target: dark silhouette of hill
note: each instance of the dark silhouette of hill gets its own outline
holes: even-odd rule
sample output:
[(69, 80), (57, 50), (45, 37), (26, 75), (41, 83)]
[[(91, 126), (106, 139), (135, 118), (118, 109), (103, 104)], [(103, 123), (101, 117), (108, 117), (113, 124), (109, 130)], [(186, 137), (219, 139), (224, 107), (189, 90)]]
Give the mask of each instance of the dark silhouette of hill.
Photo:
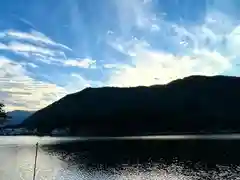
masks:
[(239, 109), (240, 95), (240, 78), (236, 77), (222, 76), (214, 76), (210, 77), (204, 76), (192, 76), (173, 81), (165, 85), (156, 85), (148, 87), (144, 87), (118, 88), (114, 87), (88, 88), (76, 93), (68, 95), (48, 106), (38, 111), (25, 120), (22, 125), (32, 129), (37, 128), (40, 133), (47, 133), (56, 128), (70, 128), (69, 135), (94, 136), (106, 135), (110, 136), (162, 134), (189, 133), (198, 133), (203, 132), (207, 133), (234, 132), (240, 132), (240, 113)]

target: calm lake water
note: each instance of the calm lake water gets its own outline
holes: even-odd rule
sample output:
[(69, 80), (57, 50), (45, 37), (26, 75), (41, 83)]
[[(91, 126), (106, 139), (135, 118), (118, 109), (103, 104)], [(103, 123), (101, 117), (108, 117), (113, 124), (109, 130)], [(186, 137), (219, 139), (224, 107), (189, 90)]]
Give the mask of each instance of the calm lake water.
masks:
[(228, 136), (173, 136), (141, 137), (135, 138), (131, 137), (127, 138), (113, 138), (108, 139), (84, 138), (76, 139), (72, 138), (34, 137), (25, 136), (11, 137), (0, 137), (0, 179), (11, 180), (32, 180), (34, 163), (35, 150), (35, 145), (38, 141), (40, 145), (38, 152), (36, 180), (49, 180), (78, 180), (82, 179), (115, 180), (139, 180), (141, 179), (146, 180), (150, 179), (171, 180), (214, 179), (240, 179), (240, 159), (239, 155), (240, 149), (240, 135), (230, 135)]

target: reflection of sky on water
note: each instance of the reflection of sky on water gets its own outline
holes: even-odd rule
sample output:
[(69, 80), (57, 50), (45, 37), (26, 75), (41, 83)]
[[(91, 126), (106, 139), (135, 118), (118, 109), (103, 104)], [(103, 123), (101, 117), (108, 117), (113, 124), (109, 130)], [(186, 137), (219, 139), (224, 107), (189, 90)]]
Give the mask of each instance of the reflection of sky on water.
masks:
[(49, 144), (68, 141), (73, 141), (77, 139), (78, 138), (70, 137), (50, 137), (52, 138), (47, 137), (43, 137), (25, 136), (8, 136), (6, 139), (6, 136), (0, 136), (0, 146), (3, 145), (7, 144), (7, 145), (11, 144), (12, 145), (32, 145), (37, 143), (42, 144)]
[[(0, 160), (1, 158), (0, 167), (0, 180), (32, 180), (33, 172), (33, 168), (36, 146), (34, 145), (38, 142), (41, 145), (46, 144), (50, 144), (55, 143), (60, 141), (64, 141), (73, 140), (73, 138), (59, 138), (39, 137), (41, 138), (35, 137), (22, 136), (17, 137), (17, 136), (13, 137), (9, 136), (10, 137), (0, 137)], [(36, 180), (45, 179), (60, 179), (61, 174), (65, 171), (67, 171), (67, 167), (68, 167), (67, 163), (60, 160), (56, 157), (50, 155), (44, 151), (40, 147), (38, 153), (37, 163)]]
[(2, 147), (2, 145), (33, 145), (37, 143), (41, 145), (48, 144), (52, 144), (61, 142), (78, 141), (100, 140), (159, 140), (182, 140), (203, 139), (218, 139), (222, 140), (227, 139), (225, 140), (236, 139), (240, 139), (240, 135), (239, 134), (235, 134), (223, 135), (214, 134), (212, 135), (170, 135), (150, 136), (136, 136), (116, 137), (44, 137), (24, 136), (8, 136), (7, 138), (3, 136), (0, 136), (0, 147)]
[(235, 139), (239, 139), (240, 141), (240, 134), (215, 134), (209, 135), (160, 135), (154, 136), (156, 135), (148, 136), (135, 136), (115, 137), (48, 137), (43, 136), (45, 137), (24, 136), (8, 136), (7, 138), (3, 136), (0, 136), (0, 148), (2, 144), (3, 145), (10, 145), (8, 144), (15, 145), (32, 145), (38, 143), (43, 145), (44, 144), (50, 144), (62, 142), (77, 141), (101, 140), (179, 140), (206, 139), (217, 139), (221, 140), (228, 139), (226, 140)]
[[(125, 167), (118, 170), (113, 169), (105, 172), (99, 167), (95, 169), (85, 169), (87, 168), (80, 169), (73, 165), (69, 166), (67, 163), (60, 160), (55, 156), (51, 156), (46, 153), (40, 149), (38, 153), (37, 168), (36, 179), (39, 180), (81, 180), (81, 179), (85, 180), (90, 179), (94, 180), (117, 179), (127, 179), (131, 180), (138, 179), (145, 177), (145, 179), (158, 179), (160, 178), (172, 180), (183, 179), (184, 175), (177, 173), (169, 173), (156, 167), (152, 167), (149, 171), (142, 171), (137, 167)], [(33, 170), (33, 166), (35, 151), (34, 146), (19, 147), (12, 145), (6, 146), (0, 146), (0, 179), (11, 180), (32, 180)]]
[[(33, 173), (33, 169), (35, 150), (34, 146), (28, 146), (24, 147), (24, 146), (19, 147), (12, 145), (8, 145), (10, 146), (5, 145), (0, 147), (0, 160), (1, 158), (0, 169), (1, 173), (0, 174), (0, 179), (11, 180), (28, 180), (32, 179)], [(39, 150), (38, 156), (37, 171), (36, 175), (37, 179), (52, 179), (53, 174), (57, 175), (55, 171), (55, 169), (59, 171), (60, 169), (64, 168), (63, 163), (59, 160), (57, 158), (51, 157), (46, 154), (41, 150)]]
[[(118, 168), (109, 168), (102, 165), (98, 165), (94, 168), (88, 167), (84, 164), (80, 166), (75, 164), (71, 164), (66, 160), (68, 157), (63, 160), (60, 159), (61, 153), (50, 153), (43, 150), (40, 145), (38, 153), (37, 166), (36, 180), (77, 180), (81, 179), (85, 180), (89, 179), (94, 180), (127, 180), (152, 179), (159, 180), (157, 179), (166, 180), (189, 180), (201, 178), (206, 179), (208, 178), (213, 179), (229, 179), (230, 175), (233, 178), (238, 176), (237, 171), (231, 170), (231, 167), (219, 167), (219, 171), (213, 170), (207, 172), (201, 171), (186, 170), (182, 165), (173, 164), (169, 165), (159, 164), (149, 164), (149, 167), (138, 165), (134, 166), (122, 165)], [(29, 137), (0, 137), (0, 180), (32, 180), (35, 151), (35, 143), (38, 142), (41, 144), (49, 144), (63, 140), (66, 141), (75, 139), (71, 138), (54, 138), (44, 137), (40, 138), (34, 137)], [(170, 138), (174, 139), (183, 138), (187, 139), (200, 138), (207, 139), (206, 136), (158, 136), (153, 137), (141, 137), (142, 139), (153, 138), (163, 139)], [(239, 135), (219, 135), (207, 136), (213, 139), (218, 138), (239, 138)], [(86, 140), (85, 138), (81, 138), (81, 140)], [(240, 172), (240, 168), (238, 167), (238, 172)]]

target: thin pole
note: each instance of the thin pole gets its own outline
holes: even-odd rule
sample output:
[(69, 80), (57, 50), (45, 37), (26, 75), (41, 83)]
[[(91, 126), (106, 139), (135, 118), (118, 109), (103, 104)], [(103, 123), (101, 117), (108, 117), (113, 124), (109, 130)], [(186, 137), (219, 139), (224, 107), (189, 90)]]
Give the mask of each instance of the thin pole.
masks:
[(34, 180), (35, 180), (36, 172), (37, 156), (38, 150), (38, 144), (37, 142), (36, 147), (35, 159), (34, 166), (33, 179)]

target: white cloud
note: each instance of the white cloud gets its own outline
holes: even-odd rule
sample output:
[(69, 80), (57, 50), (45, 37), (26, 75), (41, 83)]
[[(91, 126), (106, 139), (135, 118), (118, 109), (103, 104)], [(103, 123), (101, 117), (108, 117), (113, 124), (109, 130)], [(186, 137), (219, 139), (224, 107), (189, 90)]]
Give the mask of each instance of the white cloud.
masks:
[[(13, 110), (17, 109), (28, 110), (38, 110), (50, 104), (65, 95), (72, 92), (78, 91), (85, 87), (90, 83), (94, 85), (94, 82), (89, 82), (82, 77), (82, 81), (79, 80), (80, 74), (77, 79), (68, 75), (64, 75), (67, 86), (62, 87), (58, 86), (54, 80), (58, 76), (55, 72), (51, 74), (51, 81), (45, 82), (31, 78), (30, 73), (25, 68), (29, 67), (36, 68), (43, 68), (36, 63), (39, 61), (43, 62), (49, 65), (68, 66), (75, 66), (85, 68), (91, 68), (95, 66), (96, 61), (89, 59), (70, 59), (65, 55), (65, 51), (60, 48), (70, 49), (53, 41), (40, 33), (34, 32), (30, 33), (23, 33), (15, 31), (8, 31), (0, 38), (4, 38), (7, 36), (12, 36), (11, 42), (3, 41), (7, 44), (0, 43), (0, 50), (4, 50), (11, 51), (22, 56), (21, 62), (14, 61), (5, 57), (0, 57), (0, 85), (1, 89), (0, 94), (0, 99), (4, 101), (7, 110)], [(43, 75), (36, 72), (37, 76), (43, 77)], [(53, 48), (49, 45), (59, 46)], [(62, 83), (64, 80), (56, 80)], [(61, 78), (63, 73), (61, 73)]]
[(229, 59), (222, 56), (217, 52), (210, 52), (206, 50), (196, 51), (194, 55), (190, 56), (175, 56), (171, 54), (163, 52), (156, 51), (156, 52), (144, 49), (140, 49), (136, 54), (137, 54), (132, 60), (135, 67), (128, 66), (124, 68), (116, 73), (112, 73), (111, 77), (109, 79), (108, 84), (114, 84), (117, 86), (133, 86), (144, 85), (163, 84), (167, 83), (178, 78), (182, 78), (191, 75), (216, 75), (232, 67)]
[(65, 60), (64, 63), (65, 66), (73, 66), (83, 68), (89, 68), (96, 63), (96, 60), (89, 59), (85, 58), (87, 59), (75, 59)]
[(44, 82), (36, 80), (30, 77), (27, 72), (22, 65), (4, 57), (0, 57), (0, 85), (1, 89), (0, 96), (1, 100), (3, 100), (6, 105), (7, 110), (21, 109), (26, 110), (37, 110), (49, 104), (58, 99), (67, 93), (64, 89), (54, 84)]

